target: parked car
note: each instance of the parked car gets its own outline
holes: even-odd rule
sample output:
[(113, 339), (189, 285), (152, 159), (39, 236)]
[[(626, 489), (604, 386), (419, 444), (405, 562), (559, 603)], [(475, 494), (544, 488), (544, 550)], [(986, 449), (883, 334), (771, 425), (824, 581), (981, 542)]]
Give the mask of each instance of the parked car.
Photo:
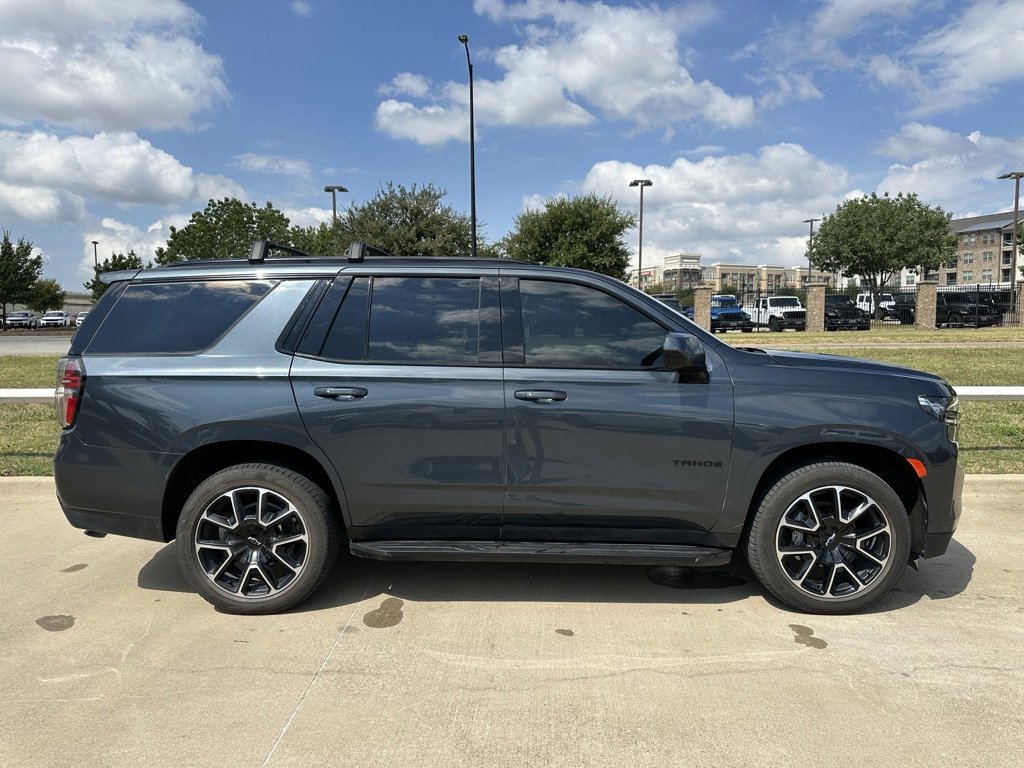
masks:
[[(1002, 323), (1002, 313), (996, 308), (986, 303), (978, 303), (976, 295), (968, 293), (936, 293), (936, 326), (952, 326), (987, 327)], [(916, 293), (900, 293), (895, 295), (894, 312), (901, 324), (913, 324), (916, 320)]]
[(689, 309), (691, 314), (688, 316), (692, 317), (692, 308), (683, 307), (675, 294), (652, 294), (652, 297), (667, 306), (678, 312), (685, 312)]
[(875, 604), (897, 584), (906, 564), (945, 553), (960, 516), (963, 473), (957, 468), (957, 394), (937, 375), (879, 363), (829, 356), (733, 348), (658, 301), (610, 277), (585, 271), (504, 260), (375, 256), (357, 243), (346, 258), (266, 258), (270, 245), (260, 240), (248, 260), (193, 261), (107, 276), (112, 281), (58, 364), (56, 401), (61, 431), (53, 466), (57, 498), (70, 524), (90, 532), (171, 541), (191, 586), (223, 612), (254, 614), (283, 611), (307, 599), (331, 572), (340, 548), (370, 559), (620, 563), (718, 567), (744, 555), (763, 586), (789, 607), (817, 613), (849, 613)]
[(76, 316), (75, 323), (76, 327), (80, 327), (84, 322), (85, 318), (88, 316), (89, 312), (88, 310), (78, 313), (77, 318)]
[(40, 320), (40, 325), (44, 327), (62, 327), (70, 325), (70, 317), (68, 313), (63, 311), (47, 311)]
[[(895, 299), (892, 293), (880, 293), (879, 304), (882, 310), (882, 319), (888, 319), (896, 317), (895, 310)], [(870, 317), (875, 317), (874, 298), (871, 292), (864, 292), (858, 294), (856, 301), (856, 306), (860, 309), (868, 313)]]
[(29, 328), (36, 328), (38, 325), (38, 320), (35, 314), (30, 311), (15, 311), (7, 314), (7, 327), (12, 328), (16, 327)]
[(753, 323), (750, 316), (742, 308), (742, 304), (734, 295), (724, 294), (717, 294), (711, 296), (711, 329), (713, 333), (718, 331), (737, 330), (747, 333), (753, 331)]
[[(711, 296), (710, 317), (710, 328), (713, 333), (729, 330), (740, 330), (744, 332), (751, 332), (754, 327), (749, 315), (742, 310), (742, 305), (735, 296), (726, 294), (716, 294)], [(695, 313), (693, 306), (687, 306), (681, 310), (686, 317), (693, 320)]]
[(806, 330), (806, 312), (799, 300), (796, 296), (777, 296), (760, 297), (755, 299), (751, 317), (754, 325), (761, 327), (767, 327), (769, 331), (780, 332), (788, 328), (800, 331)]
[(870, 317), (867, 312), (857, 307), (851, 296), (843, 294), (827, 294), (825, 298), (824, 317), (824, 326), (826, 331), (849, 330), (870, 330)]

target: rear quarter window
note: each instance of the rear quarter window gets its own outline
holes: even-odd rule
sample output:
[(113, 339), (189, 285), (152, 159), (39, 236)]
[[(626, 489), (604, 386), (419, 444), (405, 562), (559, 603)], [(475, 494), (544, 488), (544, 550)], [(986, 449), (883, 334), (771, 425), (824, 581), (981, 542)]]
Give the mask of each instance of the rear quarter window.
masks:
[(127, 286), (96, 331), (86, 350), (90, 354), (158, 354), (198, 352), (210, 346), (277, 284), (271, 281), (208, 280), (164, 283), (134, 283)]

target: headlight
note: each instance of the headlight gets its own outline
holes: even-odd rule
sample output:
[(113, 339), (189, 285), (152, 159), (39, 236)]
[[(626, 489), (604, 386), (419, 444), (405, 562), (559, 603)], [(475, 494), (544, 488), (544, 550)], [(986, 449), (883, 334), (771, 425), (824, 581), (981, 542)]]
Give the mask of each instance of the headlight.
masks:
[(956, 442), (956, 433), (959, 419), (958, 400), (955, 395), (950, 397), (932, 395), (928, 396), (918, 396), (919, 404), (925, 411), (946, 424), (948, 437), (951, 442)]

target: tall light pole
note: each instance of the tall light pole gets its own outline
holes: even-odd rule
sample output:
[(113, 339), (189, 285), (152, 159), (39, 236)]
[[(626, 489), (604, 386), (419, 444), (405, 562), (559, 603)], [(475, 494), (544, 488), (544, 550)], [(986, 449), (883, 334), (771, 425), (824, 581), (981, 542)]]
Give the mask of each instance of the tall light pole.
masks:
[(98, 272), (98, 256), (97, 252), (98, 242), (97, 240), (90, 241), (94, 247), (94, 272)]
[(469, 81), (469, 122), (470, 144), (470, 169), (471, 223), (471, 256), (475, 258), (477, 254), (477, 224), (475, 194), (475, 142), (474, 107), (473, 66), (471, 61), (468, 43), (469, 37), (463, 34), (458, 36), (459, 43), (463, 43), (466, 53)]
[(1011, 314), (1016, 313), (1017, 254), (1018, 250), (1017, 233), (1019, 222), (1019, 203), (1020, 181), (1024, 175), (1023, 171), (1004, 173), (997, 178), (1001, 180), (1011, 178), (1015, 180), (1014, 209), (1013, 229), (1011, 235), (1011, 249), (1010, 292), (1010, 308)]
[(337, 227), (336, 192), (348, 192), (346, 187), (339, 185), (326, 185), (324, 188), (324, 192), (330, 192), (332, 197), (332, 226)]
[(807, 220), (803, 220), (803, 223), (809, 223), (810, 227), (810, 231), (808, 243), (808, 260), (807, 283), (809, 284), (811, 277), (811, 250), (813, 243), (814, 223), (821, 219), (811, 218)]
[(638, 246), (638, 261), (637, 278), (638, 288), (642, 291), (642, 256), (643, 234), (644, 187), (652, 186), (653, 182), (648, 179), (636, 179), (629, 183), (629, 187), (640, 187), (640, 193), (639, 223)]

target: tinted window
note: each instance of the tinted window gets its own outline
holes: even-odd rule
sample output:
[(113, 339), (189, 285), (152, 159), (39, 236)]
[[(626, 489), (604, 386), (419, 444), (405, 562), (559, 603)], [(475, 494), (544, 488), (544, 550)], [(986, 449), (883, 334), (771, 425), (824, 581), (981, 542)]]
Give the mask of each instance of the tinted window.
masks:
[(364, 360), (366, 352), (367, 314), (369, 294), (369, 278), (355, 278), (347, 293), (324, 345), (322, 355), (328, 358), (342, 360)]
[(572, 284), (544, 281), (520, 280), (520, 289), (526, 366), (542, 367), (603, 368), (638, 368), (653, 365), (656, 360), (652, 357), (665, 341), (666, 329), (618, 299), (593, 288)]
[(441, 278), (399, 277), (395, 278), (375, 278), (372, 283), (367, 360), (372, 361), (452, 365), (474, 365), (478, 364), (480, 283), (478, 278)]
[(88, 346), (88, 353), (102, 354), (149, 353), (153, 354), (194, 352), (207, 348), (274, 286), (270, 281), (197, 281), (191, 282), (130, 284), (111, 309)]

